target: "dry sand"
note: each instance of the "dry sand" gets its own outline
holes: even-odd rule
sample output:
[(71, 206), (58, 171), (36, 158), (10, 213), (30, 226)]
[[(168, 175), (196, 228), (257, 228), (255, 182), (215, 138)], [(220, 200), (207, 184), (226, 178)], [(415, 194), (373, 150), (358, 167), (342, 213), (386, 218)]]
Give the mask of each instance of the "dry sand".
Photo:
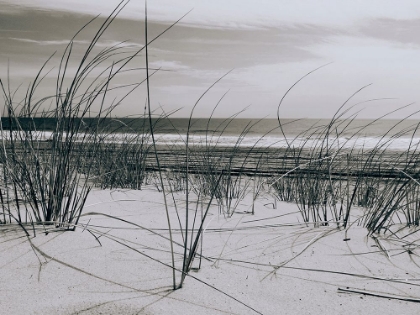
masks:
[[(367, 230), (355, 224), (347, 232), (338, 230), (333, 226), (316, 228), (303, 224), (296, 205), (279, 202), (274, 210), (272, 200), (264, 198), (257, 200), (255, 216), (250, 214), (251, 200), (247, 199), (240, 204), (232, 218), (226, 218), (213, 206), (206, 222), (201, 269), (187, 277), (182, 289), (172, 291), (172, 270), (164, 264), (170, 264), (169, 242), (159, 235), (168, 236), (162, 194), (150, 188), (139, 191), (93, 191), (89, 197), (81, 223), (89, 225), (88, 229), (78, 228), (75, 232), (52, 232), (46, 235), (38, 229), (37, 236), (31, 238), (32, 246), (19, 227), (4, 226), (0, 228), (0, 314), (258, 314), (405, 314), (420, 314), (420, 304), (412, 301), (397, 300), (398, 297), (420, 299), (420, 259), (402, 247), (402, 242), (380, 239), (378, 243), (366, 236)], [(391, 297), (380, 297), (339, 291), (348, 288)], [(174, 215), (172, 221), (176, 241), (181, 241), (177, 219)], [(135, 223), (145, 228), (140, 228), (99, 214), (112, 215)], [(181, 267), (182, 247), (175, 245), (177, 267)], [(185, 211), (181, 200), (177, 200), (181, 218)], [(407, 241), (416, 239), (417, 233), (403, 239)], [(97, 240), (88, 230), (96, 235), (105, 234)], [(388, 252), (381, 251), (378, 246), (384, 247)], [(199, 266), (197, 257), (193, 267)], [(181, 194), (177, 198), (181, 199), (186, 197)]]

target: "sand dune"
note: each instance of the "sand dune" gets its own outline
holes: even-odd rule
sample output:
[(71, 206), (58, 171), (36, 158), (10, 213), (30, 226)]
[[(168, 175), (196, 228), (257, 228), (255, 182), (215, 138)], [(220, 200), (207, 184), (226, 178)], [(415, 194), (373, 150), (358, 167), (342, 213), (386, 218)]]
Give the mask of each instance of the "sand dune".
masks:
[[(1, 226), (0, 258), (1, 304), (2, 314), (285, 314), (418, 314), (420, 297), (419, 258), (410, 254), (402, 242), (416, 239), (416, 233), (399, 240), (395, 236), (376, 239), (366, 237), (367, 231), (355, 223), (348, 231), (339, 230), (333, 225), (316, 228), (303, 224), (296, 205), (278, 202), (276, 210), (268, 196), (257, 200), (255, 215), (250, 215), (251, 200), (245, 198), (230, 219), (220, 214), (217, 206), (212, 207), (206, 222), (202, 251), (201, 270), (190, 272), (182, 289), (172, 290), (168, 234), (161, 194), (150, 187), (140, 191), (122, 191), (96, 190), (91, 193), (86, 204), (80, 227), (75, 231), (42, 233), (42, 227), (36, 228), (36, 237), (27, 238), (19, 226)], [(175, 212), (171, 210), (175, 242), (182, 242)], [(174, 245), (176, 264), (181, 269), (182, 246)], [(182, 200), (186, 196), (179, 193), (177, 204), (182, 218)], [(138, 224), (136, 226), (103, 215), (110, 215)], [(192, 267), (198, 267), (200, 259), (196, 257)], [(358, 291), (378, 296), (361, 295)]]

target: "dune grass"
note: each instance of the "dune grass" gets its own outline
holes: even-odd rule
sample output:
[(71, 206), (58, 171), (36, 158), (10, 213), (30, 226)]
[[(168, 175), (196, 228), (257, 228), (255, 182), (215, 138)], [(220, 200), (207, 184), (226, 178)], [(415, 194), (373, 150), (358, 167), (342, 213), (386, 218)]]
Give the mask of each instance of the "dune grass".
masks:
[[(19, 223), (27, 232), (28, 226), (41, 225), (73, 230), (77, 225), (89, 193), (94, 185), (101, 188), (142, 189), (145, 183), (154, 181), (163, 196), (169, 236), (173, 289), (180, 289), (193, 267), (194, 258), (200, 257), (207, 215), (215, 203), (225, 217), (232, 217), (243, 198), (251, 193), (253, 202), (262, 194), (270, 195), (278, 200), (298, 203), (303, 222), (317, 226), (334, 225), (338, 228), (349, 228), (352, 222), (352, 210), (356, 205), (363, 209), (364, 215), (353, 220), (363, 223), (370, 235), (391, 231), (394, 224), (404, 227), (419, 227), (420, 217), (418, 144), (413, 142), (419, 125), (393, 134), (393, 126), (374, 148), (368, 149), (356, 146), (355, 142), (369, 125), (350, 129), (357, 116), (349, 114), (352, 107), (346, 106), (352, 97), (342, 104), (328, 124), (314, 126), (291, 139), (286, 135), (278, 112), (279, 124), (286, 146), (282, 148), (264, 147), (260, 145), (244, 146), (243, 142), (254, 126), (251, 122), (237, 136), (232, 147), (225, 147), (221, 144), (226, 128), (238, 115), (233, 115), (213, 131), (209, 127), (214, 111), (208, 119), (207, 128), (201, 142), (194, 142), (191, 127), (194, 111), (202, 99), (224, 76), (215, 81), (194, 104), (188, 122), (186, 134), (180, 134), (183, 145), (160, 146), (156, 134), (159, 119), (170, 122), (170, 116), (164, 113), (155, 120), (151, 102), (148, 46), (178, 22), (178, 20), (150, 41), (147, 36), (147, 9), (145, 23), (145, 46), (134, 53), (123, 53), (120, 46), (111, 46), (93, 55), (95, 45), (126, 3), (122, 1), (100, 27), (78, 64), (76, 73), (70, 79), (68, 72), (74, 44), (74, 37), (63, 52), (56, 82), (56, 94), (37, 99), (36, 91), (44, 75), (45, 64), (28, 89), (25, 99), (17, 106), (9, 86), (0, 80), (4, 99), (5, 111), (1, 127), (1, 162), (2, 166), (0, 192), (1, 211), (0, 224)], [(146, 53), (145, 79), (133, 85), (129, 93), (145, 82), (147, 90), (147, 107), (142, 113), (144, 127), (123, 135), (120, 129), (129, 127), (121, 120), (115, 119), (118, 127), (107, 126), (113, 111), (127, 97), (127, 91), (116, 101), (107, 100), (111, 82), (141, 50)], [(407, 134), (412, 134), (409, 148), (400, 152), (389, 151), (389, 145)], [(48, 133), (35, 124), (38, 117), (53, 119), (54, 129)], [(170, 219), (170, 211), (176, 211), (181, 240), (175, 241), (172, 232), (175, 225)], [(181, 245), (183, 251), (181, 266), (176, 265), (173, 244)], [(181, 205), (175, 196), (178, 192), (185, 195), (185, 211), (180, 211)], [(92, 80), (87, 76), (101, 68), (100, 74)], [(99, 113), (92, 115), (91, 109), (99, 104)], [(52, 100), (52, 108), (46, 110), (44, 105)], [(250, 215), (257, 211), (252, 204)], [(174, 202), (171, 208), (169, 198)], [(214, 110), (223, 99), (223, 95)]]
[[(3, 182), (1, 196), (3, 216), (8, 218), (7, 222), (15, 221), (20, 224), (52, 224), (65, 228), (73, 229), (79, 218), (92, 185), (90, 179), (93, 166), (92, 161), (98, 161), (108, 131), (104, 129), (102, 123), (122, 101), (127, 96), (125, 92), (105, 106), (111, 82), (138, 53), (127, 55), (118, 44), (95, 53), (95, 45), (126, 4), (122, 1), (102, 23), (77, 63), (75, 73), (71, 74), (69, 69), (73, 61), (73, 52), (77, 35), (91, 24), (95, 18), (82, 27), (70, 41), (63, 52), (58, 69), (55, 94), (39, 97), (37, 90), (48, 73), (45, 69), (51, 58), (43, 65), (27, 90), (26, 97), (20, 103), (14, 100), (15, 93), (8, 84), (0, 80), (0, 86), (3, 93), (5, 117), (2, 117), (1, 132), (3, 167)], [(35, 121), (40, 118), (52, 120), (53, 124), (51, 132), (40, 130)], [(100, 108), (93, 116), (91, 110), (95, 106)], [(136, 83), (129, 93), (141, 83)], [(92, 78), (93, 73), (100, 73)]]

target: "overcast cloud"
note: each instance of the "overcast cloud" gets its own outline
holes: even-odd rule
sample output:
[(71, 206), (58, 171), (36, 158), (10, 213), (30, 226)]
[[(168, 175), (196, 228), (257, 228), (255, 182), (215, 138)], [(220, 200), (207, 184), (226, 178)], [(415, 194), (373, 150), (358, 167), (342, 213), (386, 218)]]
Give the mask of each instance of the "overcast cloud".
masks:
[[(161, 106), (167, 111), (183, 108), (176, 115), (186, 116), (198, 97), (219, 77), (233, 69), (203, 100), (196, 112), (198, 116), (207, 116), (223, 93), (230, 91), (217, 112), (217, 116), (228, 116), (250, 105), (243, 117), (275, 117), (279, 100), (291, 85), (306, 73), (322, 65), (333, 62), (307, 78), (291, 92), (280, 113), (285, 117), (331, 117), (336, 109), (356, 90), (369, 83), (374, 84), (356, 96), (353, 103), (374, 98), (397, 98), (397, 100), (369, 103), (360, 116), (370, 118), (408, 103), (420, 101), (420, 34), (420, 4), (416, 1), (351, 1), (346, 2), (328, 1), (178, 1), (161, 0), (149, 2), (149, 35), (151, 39), (165, 29), (168, 25), (193, 8), (192, 12), (177, 25), (150, 46), (150, 67), (162, 69), (152, 77), (152, 101), (155, 107)], [(53, 93), (54, 80), (61, 55), (72, 36), (97, 13), (102, 15), (75, 39), (74, 62), (79, 58), (105, 16), (117, 5), (119, 1), (30, 0), (4, 1), (0, 2), (0, 77), (4, 80), (10, 67), (10, 82), (16, 89), (21, 83), (28, 84), (45, 61), (55, 52), (47, 67), (51, 71), (38, 93)], [(143, 4), (139, 1), (131, 1), (97, 44), (97, 48), (102, 49), (124, 41), (120, 46), (131, 53), (144, 46)], [(122, 116), (137, 113), (145, 98), (144, 89), (139, 88), (116, 113)], [(124, 72), (115, 82), (115, 87), (144, 79), (144, 70)], [(133, 68), (144, 68), (144, 55), (140, 54), (132, 63)], [(407, 110), (398, 115), (404, 117)], [(415, 104), (409, 111), (417, 109)]]

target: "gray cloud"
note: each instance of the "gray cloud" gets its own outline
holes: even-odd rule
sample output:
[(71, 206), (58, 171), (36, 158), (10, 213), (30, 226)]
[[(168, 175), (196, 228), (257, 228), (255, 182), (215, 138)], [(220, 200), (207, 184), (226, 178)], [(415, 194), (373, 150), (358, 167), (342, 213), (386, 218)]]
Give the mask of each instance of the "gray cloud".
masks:
[[(215, 27), (197, 25), (179, 24), (152, 44), (150, 48), (150, 65), (171, 71), (158, 74), (152, 78), (154, 91), (158, 93), (155, 98), (168, 102), (177, 102), (175, 106), (184, 106), (188, 98), (197, 96), (218, 77), (230, 69), (235, 68), (238, 73), (248, 73), (244, 70), (257, 68), (268, 69), (289, 63), (317, 60), (321, 63), (324, 56), (314, 53), (313, 47), (333, 43), (341, 37), (350, 35), (347, 31), (321, 25), (297, 23), (283, 26), (254, 28), (223, 27), (219, 25)], [(37, 71), (51, 54), (58, 51), (49, 65), (57, 67), (62, 53), (67, 43), (80, 28), (90, 20), (92, 16), (77, 13), (19, 8), (0, 11), (0, 35), (2, 42), (0, 49), (0, 78), (5, 78), (8, 59), (11, 64), (11, 75), (18, 85), (20, 80), (32, 79)], [(142, 21), (130, 19), (117, 18), (98, 43), (98, 50), (126, 40), (122, 47), (131, 51), (141, 48), (144, 42), (144, 26)], [(74, 42), (73, 59), (76, 63), (99, 26), (104, 21), (104, 17), (100, 17), (80, 33)], [(144, 72), (127, 72), (112, 84), (119, 86), (131, 82), (137, 82), (144, 77)], [(149, 38), (156, 36), (171, 24), (151, 21), (149, 25)], [(232, 74), (232, 79), (227, 78), (228, 85), (232, 83), (239, 87), (242, 79), (248, 90), (249, 82), (237, 75)], [(145, 65), (141, 57), (134, 61), (133, 67), (141, 67)], [(271, 77), (265, 74), (258, 77), (262, 79), (256, 85), (267, 85), (264, 81)], [(54, 88), (54, 78), (52, 74), (45, 82)], [(245, 94), (241, 97), (246, 100)]]
[[(44, 41), (40, 40), (36, 40), (24, 38), (14, 38), (12, 37), (8, 39), (29, 43), (33, 44), (32, 43), (40, 45), (66, 45), (70, 42), (67, 40), (46, 40)], [(75, 40), (74, 43), (79, 44), (89, 44), (89, 41), (85, 40), (86, 41), (79, 41)]]
[(411, 45), (420, 45), (420, 19), (405, 19), (377, 18), (375, 19), (371, 19), (364, 23), (359, 29), (360, 33), (366, 36), (397, 43)]
[[(324, 43), (344, 34), (343, 30), (336, 30), (326, 27), (307, 24), (256, 29), (214, 28), (201, 27), (197, 25), (191, 26), (179, 24), (153, 44), (152, 48), (161, 53), (160, 59), (172, 60), (184, 63), (188, 62), (190, 67), (209, 68), (227, 68), (248, 66), (256, 63), (285, 62), (303, 60), (320, 57), (310, 51), (311, 46)], [(0, 14), (0, 24), (2, 43), (0, 50), (0, 54), (2, 58), (18, 59), (27, 61), (45, 59), (56, 50), (60, 51), (63, 47), (80, 28), (93, 17), (87, 15), (67, 12), (27, 9), (21, 7), (18, 11), (15, 6), (3, 5)], [(118, 18), (111, 26), (104, 35), (102, 40), (98, 44), (99, 48), (125, 40), (130, 42), (123, 45), (135, 48), (141, 47), (144, 35), (144, 27), (141, 21)], [(85, 29), (78, 37), (75, 43), (83, 45), (89, 42), (104, 17), (100, 17), (92, 26)], [(166, 28), (170, 24), (149, 22), (149, 26), (151, 39)]]

